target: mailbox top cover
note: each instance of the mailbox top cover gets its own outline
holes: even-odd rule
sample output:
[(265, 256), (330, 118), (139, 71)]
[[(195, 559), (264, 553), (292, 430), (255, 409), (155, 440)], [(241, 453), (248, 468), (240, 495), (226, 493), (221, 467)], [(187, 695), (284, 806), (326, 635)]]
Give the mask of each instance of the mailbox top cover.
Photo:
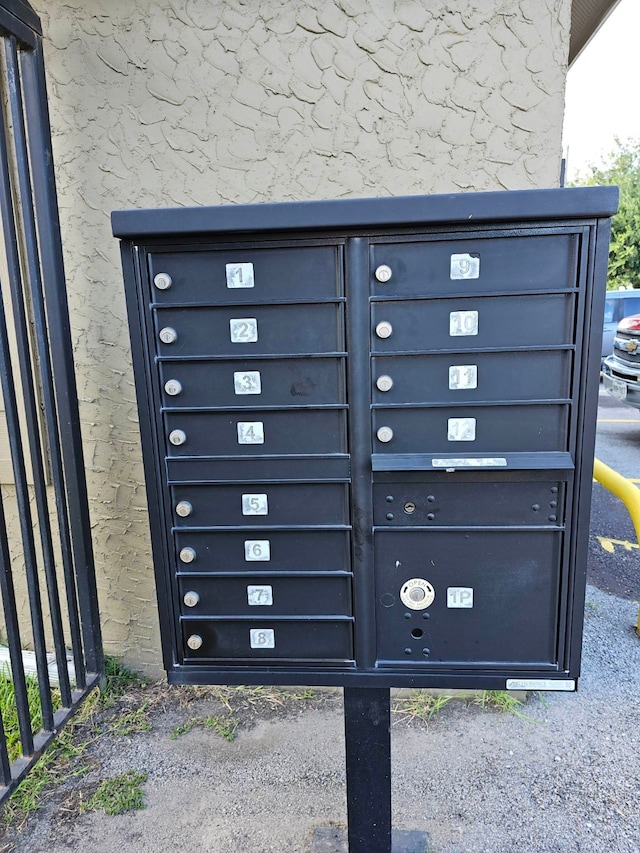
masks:
[(137, 238), (254, 231), (259, 230), (331, 230), (355, 228), (365, 226), (369, 228), (406, 227), (429, 224), (464, 224), (521, 220), (568, 219), (610, 217), (618, 211), (619, 189), (615, 186), (530, 190), (523, 190), (375, 198), (351, 198), (336, 200), (267, 203), (139, 210), (113, 211), (112, 216), (113, 235), (120, 238)]

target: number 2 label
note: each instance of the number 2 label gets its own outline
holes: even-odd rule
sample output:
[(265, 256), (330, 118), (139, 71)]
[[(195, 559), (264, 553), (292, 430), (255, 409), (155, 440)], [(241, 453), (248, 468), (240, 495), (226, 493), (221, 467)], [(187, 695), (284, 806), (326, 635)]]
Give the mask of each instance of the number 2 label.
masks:
[(230, 338), (232, 343), (250, 343), (258, 341), (257, 318), (235, 318), (229, 320), (230, 326)]

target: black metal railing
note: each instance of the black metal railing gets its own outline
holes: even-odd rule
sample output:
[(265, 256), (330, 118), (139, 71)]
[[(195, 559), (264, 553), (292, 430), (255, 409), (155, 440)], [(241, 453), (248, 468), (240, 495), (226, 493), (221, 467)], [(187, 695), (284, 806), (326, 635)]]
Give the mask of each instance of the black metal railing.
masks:
[[(0, 803), (7, 797), (57, 732), (103, 675), (103, 662), (90, 527), (52, 153), (40, 25), (37, 16), (24, 0), (0, 0), (0, 213), (2, 241), (0, 271), (0, 376), (13, 483), (3, 484), (0, 499), (0, 585), (8, 661), (0, 667), (0, 679), (11, 679), (19, 732), (19, 750), (10, 753), (0, 707)], [(29, 707), (27, 678), (37, 678), (41, 726), (36, 728)], [(34, 659), (34, 677), (26, 674), (30, 659)]]

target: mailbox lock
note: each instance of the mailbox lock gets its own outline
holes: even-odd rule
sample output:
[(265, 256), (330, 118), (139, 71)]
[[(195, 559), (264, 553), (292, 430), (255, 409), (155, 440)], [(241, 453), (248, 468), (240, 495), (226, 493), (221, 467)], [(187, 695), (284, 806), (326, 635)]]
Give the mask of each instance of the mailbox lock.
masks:
[(393, 381), (391, 377), (387, 375), (381, 375), (376, 381), (376, 385), (378, 389), (382, 392), (388, 392), (393, 386)]
[(405, 582), (401, 588), (400, 593), (400, 597), (403, 604), (408, 608), (412, 610), (421, 610), (425, 609), (431, 605), (435, 598), (435, 591), (432, 585), (426, 580), (419, 578), (414, 578)]
[(196, 551), (191, 547), (185, 547), (180, 550), (179, 555), (180, 560), (185, 563), (190, 563), (194, 561), (196, 557)]
[(404, 512), (408, 514), (412, 514), (416, 511), (416, 507), (415, 503), (411, 502), (407, 502), (404, 506)]
[(376, 434), (379, 441), (385, 443), (390, 442), (393, 438), (394, 432), (389, 426), (383, 426), (378, 429)]
[(182, 430), (176, 429), (171, 431), (169, 435), (169, 440), (174, 446), (179, 446), (185, 443), (187, 438), (186, 433)]
[(164, 388), (165, 391), (168, 395), (173, 396), (179, 395), (182, 391), (182, 385), (178, 380), (174, 379), (170, 379), (165, 383)]
[(196, 606), (200, 602), (200, 597), (198, 593), (194, 591), (189, 591), (185, 593), (183, 599), (184, 603), (187, 607), (192, 608)]
[(154, 280), (154, 284), (157, 289), (162, 290), (166, 290), (170, 288), (173, 282), (171, 277), (169, 274), (162, 272), (155, 275)]
[(388, 282), (392, 277), (392, 272), (391, 268), (387, 265), (381, 265), (376, 268), (375, 273), (375, 277), (377, 281), (384, 284)]
[(386, 321), (382, 321), (376, 325), (375, 331), (377, 336), (382, 339), (386, 339), (390, 337), (393, 332), (392, 324)]
[(187, 640), (187, 644), (190, 649), (195, 650), (200, 649), (203, 644), (203, 640), (201, 636), (196, 634), (192, 634)]
[(181, 517), (187, 517), (192, 514), (193, 508), (191, 503), (183, 500), (178, 503), (175, 508), (176, 514)]
[(178, 336), (176, 330), (171, 327), (164, 327), (159, 331), (158, 335), (161, 341), (165, 344), (171, 344), (176, 341)]

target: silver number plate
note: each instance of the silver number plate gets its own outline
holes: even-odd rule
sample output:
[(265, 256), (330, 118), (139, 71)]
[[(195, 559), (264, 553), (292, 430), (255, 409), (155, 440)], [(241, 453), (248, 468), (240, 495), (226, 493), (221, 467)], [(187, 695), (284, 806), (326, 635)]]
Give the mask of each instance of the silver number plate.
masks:
[(234, 391), (236, 395), (256, 395), (261, 394), (261, 375), (259, 371), (247, 371), (243, 372), (234, 372)]
[(248, 516), (264, 516), (268, 515), (268, 499), (266, 494), (242, 494), (242, 514)]
[(458, 365), (449, 367), (449, 389), (454, 390), (477, 389), (477, 365)]
[(474, 441), (476, 438), (476, 418), (448, 418), (448, 434), (447, 436), (449, 441)]
[(248, 605), (253, 606), (273, 606), (273, 593), (272, 586), (268, 585), (247, 585), (247, 593)]
[(238, 422), (237, 427), (238, 444), (264, 444), (264, 427), (263, 422)]
[(468, 279), (478, 279), (480, 275), (480, 257), (476, 255), (467, 254), (452, 254), (450, 261), (450, 277), (453, 280)]
[(455, 311), (450, 313), (450, 325), (449, 332), (450, 336), (470, 336), (478, 334), (479, 318), (479, 311)]
[(255, 284), (253, 263), (231, 263), (226, 265), (226, 276), (227, 288), (253, 288)]
[(447, 608), (458, 608), (460, 609), (473, 608), (473, 588), (455, 587), (449, 587), (447, 590)]
[(230, 338), (232, 343), (248, 343), (257, 342), (258, 338), (258, 334), (257, 319), (253, 318), (235, 318), (229, 320), (230, 326)]
[(271, 649), (275, 648), (275, 633), (273, 629), (250, 629), (250, 642), (251, 648), (266, 648)]
[(244, 543), (245, 557), (245, 561), (270, 561), (270, 540), (245, 540)]

